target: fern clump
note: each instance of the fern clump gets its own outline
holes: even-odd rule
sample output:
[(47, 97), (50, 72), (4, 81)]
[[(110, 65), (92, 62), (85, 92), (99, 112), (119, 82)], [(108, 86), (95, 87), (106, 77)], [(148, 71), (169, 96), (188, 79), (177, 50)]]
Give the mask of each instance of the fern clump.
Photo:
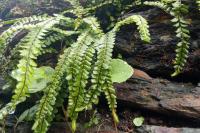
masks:
[[(78, 0), (73, 0), (71, 1), (65, 0), (71, 4), (70, 9), (66, 10), (59, 14), (55, 14), (51, 16), (47, 15), (26, 17), (12, 21), (14, 24), (0, 35), (0, 55), (1, 59), (8, 59), (4, 53), (11, 42), (20, 32), (25, 31), (28, 33), (23, 36), (11, 51), (10, 59), (14, 56), (19, 56), (18, 62), (11, 60), (7, 61), (6, 65), (13, 64), (11, 73), (7, 73), (2, 67), (2, 72), (6, 74), (5, 76), (14, 78), (15, 84), (11, 101), (0, 110), (0, 120), (3, 120), (9, 114), (13, 114), (17, 106), (17, 105), (23, 102), (33, 93), (40, 92), (43, 94), (41, 98), (37, 103), (37, 106), (34, 117), (34, 123), (32, 129), (35, 133), (46, 133), (57, 112), (59, 107), (62, 107), (64, 111), (71, 121), (72, 132), (75, 132), (77, 119), (80, 112), (91, 109), (96, 103), (97, 105), (102, 92), (106, 98), (115, 123), (119, 122), (116, 110), (117, 107), (116, 94), (113, 84), (111, 72), (112, 68), (111, 64), (112, 60), (112, 54), (115, 43), (116, 35), (122, 26), (132, 24), (136, 24), (141, 40), (147, 43), (151, 41), (148, 24), (145, 18), (139, 15), (131, 15), (123, 19), (117, 19), (105, 28), (101, 27), (98, 17), (95, 16), (95, 11), (104, 6), (112, 4), (117, 7), (121, 4), (119, 0), (109, 1), (104, 1), (100, 4), (91, 3), (92, 7), (88, 5), (84, 6), (81, 5)], [(187, 24), (182, 15), (186, 10), (185, 6), (180, 3), (172, 1), (163, 1), (161, 2), (144, 2), (145, 5), (157, 6), (163, 9), (174, 17), (172, 21), (177, 29), (176, 34), (180, 38), (180, 42), (177, 45), (177, 56), (175, 60), (175, 75), (179, 73), (182, 70), (187, 58), (188, 50), (189, 31), (187, 29)], [(33, 92), (30, 89), (33, 83), (33, 80), (37, 79), (37, 72), (40, 68), (38, 62), (38, 57), (44, 55), (49, 52), (49, 48), (54, 48), (55, 42), (62, 42), (62, 47), (59, 53), (59, 57), (53, 73), (50, 77), (50, 81), (42, 88)], [(68, 101), (67, 105), (63, 105), (64, 101)], [(141, 0), (136, 3), (142, 4)], [(131, 6), (128, 4), (127, 8)]]
[[(71, 39), (70, 44), (65, 44), (64, 52), (60, 57), (50, 82), (43, 90), (43, 95), (37, 108), (33, 129), (35, 133), (46, 133), (51, 122), (55, 115), (57, 104), (57, 99), (64, 100), (64, 99), (57, 98), (63, 89), (61, 89), (62, 85), (67, 81), (67, 86), (63, 88), (68, 89), (68, 98), (67, 113), (72, 122), (72, 131), (75, 132), (76, 128), (76, 121), (80, 111), (91, 109), (93, 105), (98, 103), (98, 98), (102, 91), (105, 95), (107, 100), (115, 122), (118, 123), (118, 118), (116, 112), (117, 103), (115, 91), (111, 77), (111, 68), (110, 63), (112, 59), (112, 53), (115, 42), (116, 32), (119, 31), (121, 26), (127, 24), (136, 23), (142, 40), (149, 42), (150, 38), (147, 21), (142, 16), (136, 15), (131, 16), (117, 23), (115, 27), (109, 32), (103, 32), (97, 19), (92, 16), (87, 17), (90, 11), (100, 7), (99, 5), (92, 9), (88, 8), (84, 9), (77, 0), (75, 3), (71, 2), (73, 9), (63, 12), (62, 15), (46, 16), (36, 16), (19, 19), (7, 30), (1, 34), (1, 55), (4, 56), (3, 51), (13, 38), (22, 30), (28, 30), (28, 34), (20, 40), (15, 49), (20, 57), (17, 65), (16, 63), (16, 69), (11, 72), (17, 82), (11, 102), (7, 104), (4, 108), (0, 110), (0, 119), (2, 119), (15, 110), (18, 104), (25, 101), (30, 94), (29, 86), (31, 86), (33, 77), (38, 68), (37, 62), (37, 57), (44, 54), (45, 49), (55, 42), (60, 40), (64, 40)], [(77, 16), (77, 18), (66, 17), (64, 14), (70, 12)], [(78, 36), (77, 40), (72, 37), (73, 35)]]

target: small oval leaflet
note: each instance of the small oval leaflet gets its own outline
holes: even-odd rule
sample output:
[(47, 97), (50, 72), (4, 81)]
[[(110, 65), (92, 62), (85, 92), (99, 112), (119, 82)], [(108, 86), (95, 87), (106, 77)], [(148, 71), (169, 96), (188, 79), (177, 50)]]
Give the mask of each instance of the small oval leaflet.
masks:
[(144, 117), (140, 116), (142, 117), (137, 117), (133, 119), (133, 124), (138, 127), (142, 126), (142, 125), (144, 121)]

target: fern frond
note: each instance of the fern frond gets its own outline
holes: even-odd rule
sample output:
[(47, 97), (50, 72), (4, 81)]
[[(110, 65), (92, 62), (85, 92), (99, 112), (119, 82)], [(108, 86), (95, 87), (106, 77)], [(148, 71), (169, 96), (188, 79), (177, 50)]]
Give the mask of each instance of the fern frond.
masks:
[[(115, 95), (115, 91), (112, 86), (112, 82), (109, 81), (110, 73), (109, 73), (111, 57), (112, 57), (112, 51), (114, 46), (115, 36), (115, 31), (112, 31), (104, 35), (98, 43), (99, 44), (97, 47), (97, 60), (95, 64), (94, 69), (92, 73), (92, 77), (91, 82), (92, 84), (87, 93), (85, 97), (85, 104), (87, 108), (91, 108), (93, 103), (96, 104), (98, 103), (98, 97), (103, 90), (104, 90), (105, 94), (109, 104), (109, 106), (113, 113), (114, 111), (115, 113), (116, 104)], [(117, 119), (114, 120), (117, 121)], [(111, 94), (113, 95), (108, 95)], [(115, 114), (114, 112), (113, 114)]]
[(9, 42), (16, 34), (18, 32), (23, 29), (29, 29), (34, 27), (38, 27), (37, 26), (42, 24), (43, 23), (39, 23), (49, 19), (51, 18), (45, 15), (41, 16), (36, 16), (28, 17), (20, 19), (15, 23), (8, 29), (1, 34), (0, 37), (0, 58), (5, 47)]
[(101, 3), (88, 8), (85, 8), (86, 11), (89, 12), (97, 10), (99, 8), (109, 4), (113, 4), (113, 1), (109, 0), (107, 0)]
[(200, 0), (196, 0), (197, 5), (200, 12)]
[(178, 2), (176, 2), (172, 5), (173, 7), (171, 13), (171, 14), (175, 16), (175, 18), (171, 20), (174, 24), (174, 28), (175, 27), (177, 28), (176, 32), (176, 36), (181, 39), (179, 40), (181, 41), (177, 44), (176, 53), (176, 57), (174, 62), (174, 66), (175, 72), (171, 75), (174, 76), (175, 76), (179, 74), (183, 69), (187, 61), (189, 50), (189, 41), (190, 37), (188, 28), (188, 24), (184, 19), (182, 15), (183, 14), (186, 12), (188, 12), (186, 6)]
[[(51, 51), (55, 49), (46, 49), (45, 48), (58, 41), (63, 40), (63, 41), (67, 39), (66, 38), (72, 35), (77, 34), (80, 32), (70, 31), (66, 31), (59, 29), (54, 30), (54, 28), (52, 28), (49, 31), (49, 32), (53, 32), (48, 35), (44, 36), (42, 40), (41, 41), (42, 44), (41, 45), (43, 49), (39, 55), (41, 55), (47, 53), (51, 53), (53, 52)], [(4, 56), (2, 58), (0, 64), (1, 68), (0, 66), (0, 71), (2, 75), (6, 76), (8, 74), (8, 70), (11, 70), (16, 69), (16, 64), (17, 62), (15, 61), (21, 59), (17, 57), (19, 57), (19, 55), (20, 43), (16, 44), (15, 48), (12, 49), (9, 56), (8, 57)]]
[(80, 0), (65, 0), (63, 1), (69, 2), (72, 6), (72, 10), (68, 10), (63, 12), (63, 14), (70, 12), (77, 16), (79, 18), (81, 18), (85, 13), (86, 15), (86, 11), (82, 6), (79, 1)]
[[(100, 54), (99, 56), (104, 53), (105, 54), (105, 58), (104, 63), (102, 67), (103, 67), (102, 73), (104, 74), (105, 79), (102, 80), (106, 81), (103, 83), (102, 89), (105, 95), (108, 102), (109, 107), (112, 112), (113, 117), (115, 122), (118, 123), (118, 118), (115, 111), (117, 106), (116, 97), (115, 88), (114, 90), (113, 84), (111, 79), (110, 68), (110, 64), (112, 57), (112, 52), (115, 42), (116, 33), (113, 29), (113, 31), (111, 31), (105, 35), (104, 39), (105, 51), (101, 52), (103, 53), (98, 53)], [(100, 60), (102, 60), (102, 57), (100, 57)]]
[(0, 27), (7, 25), (11, 25), (18, 21), (20, 21), (20, 18), (16, 18), (18, 19), (5, 20), (1, 20), (0, 18)]
[[(34, 50), (34, 51), (38, 51), (36, 46), (36, 48), (34, 46), (34, 44), (37, 42), (34, 40), (37, 40), (40, 30), (39, 27), (31, 32), (25, 37), (21, 43), (24, 44), (20, 47), (24, 47), (24, 49), (20, 51), (21, 59), (19, 62), (17, 71), (18, 75), (15, 78), (17, 79), (18, 83), (16, 86), (15, 93), (12, 98), (11, 103), (5, 106), (11, 106), (12, 110), (14, 111), (16, 107), (17, 104), (24, 101), (27, 96), (28, 88), (28, 86), (29, 84), (34, 70), (32, 70), (36, 67), (36, 63), (32, 60), (35, 58), (35, 55), (32, 50), (33, 50), (32, 48), (35, 48)], [(6, 116), (11, 110), (4, 111), (6, 110), (2, 109), (0, 110), (0, 114), (4, 113), (2, 111), (6, 112)]]
[(121, 26), (133, 23), (137, 23), (135, 24), (139, 27), (137, 29), (139, 30), (140, 36), (142, 40), (146, 42), (150, 42), (151, 38), (150, 39), (149, 26), (146, 20), (146, 18), (145, 20), (142, 16), (138, 15), (133, 15), (129, 17), (128, 17), (121, 21), (117, 22), (114, 28), (114, 29), (116, 32), (119, 31)]
[(79, 34), (81, 32), (75, 31), (64, 30), (57, 28), (52, 28), (51, 31), (54, 31), (62, 35), (66, 36), (70, 36), (75, 34)]
[(109, 107), (112, 113), (113, 117), (115, 123), (118, 123), (119, 121), (118, 117), (116, 113), (116, 109), (117, 105), (116, 96), (115, 88), (113, 87), (113, 83), (111, 79), (110, 72), (111, 71), (108, 71), (106, 77), (105, 82), (103, 88), (102, 88), (108, 102)]
[[(90, 44), (92, 44), (93, 39), (91, 36), (90, 32), (86, 32), (79, 36), (79, 37), (77, 41), (73, 46), (73, 48), (70, 55), (69, 56), (70, 59), (69, 60), (67, 70), (68, 70), (67, 75), (68, 87), (69, 91), (68, 110), (69, 117), (71, 118), (72, 122), (73, 123), (77, 123), (75, 122), (78, 116), (78, 112), (83, 110), (84, 109), (82, 104), (84, 101), (85, 88), (87, 83), (88, 83), (89, 73), (90, 70), (92, 66), (91, 64), (92, 58), (94, 55), (94, 47)], [(75, 131), (75, 129), (72, 125), (72, 131)]]
[(14, 71), (17, 73), (15, 78), (17, 81), (18, 82), (14, 91), (14, 94), (11, 101), (8, 105), (12, 107), (10, 108), (13, 110), (9, 110), (5, 111), (5, 107), (3, 110), (0, 110), (0, 114), (4, 112), (1, 111), (7, 112), (7, 114), (3, 113), (6, 115), (10, 112), (14, 111), (16, 107), (16, 105), (26, 100), (26, 98), (28, 95), (28, 87), (30, 83), (32, 76), (37, 65), (34, 60), (41, 54), (42, 47), (42, 43), (41, 40), (45, 34), (45, 33), (47, 30), (49, 28), (59, 21), (53, 20), (45, 22), (42, 27), (38, 27), (32, 30), (20, 43), (21, 50), (18, 52), (20, 52), (21, 60), (20, 58), (19, 63), (17, 66), (17, 70)]
[(157, 7), (168, 13), (172, 10), (172, 8), (166, 4), (164, 3), (166, 2), (156, 1), (146, 1), (145, 0), (144, 5)]
[(92, 17), (85, 17), (87, 18), (83, 18), (83, 22), (84, 22), (90, 26), (91, 28), (91, 30), (92, 28), (94, 33), (95, 31), (95, 33), (100, 35), (100, 37), (103, 33), (103, 32), (97, 19), (98, 18)]
[(173, 16), (174, 17), (171, 21), (175, 24), (173, 26), (177, 29), (176, 31), (176, 35), (179, 39), (180, 37), (180, 42), (178, 42), (176, 50), (176, 57), (174, 63), (174, 67), (175, 71), (172, 75), (172, 76), (176, 76), (177, 75), (182, 71), (184, 66), (185, 66), (187, 58), (188, 58), (189, 40), (190, 36), (189, 34), (189, 30), (187, 29), (188, 25), (186, 21), (184, 20), (183, 15), (184, 14), (188, 12), (188, 11), (187, 7), (183, 4), (180, 3), (180, 1), (171, 1), (170, 4), (172, 5), (169, 5), (159, 1), (155, 1), (157, 2), (144, 2), (145, 5), (148, 5), (157, 7), (162, 9), (167, 13)]
[(34, 133), (46, 133), (50, 124), (51, 120), (52, 122), (53, 117), (52, 112), (53, 114), (53, 109), (55, 105), (56, 98), (58, 94), (60, 89), (61, 89), (60, 87), (62, 84), (62, 78), (67, 69), (66, 68), (66, 63), (68, 60), (68, 56), (70, 53), (71, 49), (70, 48), (65, 50), (63, 56), (62, 54), (59, 60), (55, 69), (55, 72), (52, 78), (52, 80), (49, 85), (45, 88), (43, 97), (42, 98), (40, 101), (40, 103), (37, 111), (35, 120), (34, 124), (32, 128), (34, 131)]

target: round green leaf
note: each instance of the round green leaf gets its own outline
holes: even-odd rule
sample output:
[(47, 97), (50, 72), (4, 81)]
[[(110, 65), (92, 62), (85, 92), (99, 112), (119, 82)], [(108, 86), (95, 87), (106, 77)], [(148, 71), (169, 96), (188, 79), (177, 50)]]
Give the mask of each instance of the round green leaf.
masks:
[(134, 71), (133, 72), (133, 68), (124, 61), (120, 59), (112, 59), (111, 64), (111, 78), (113, 82), (121, 83), (124, 82), (132, 76)]
[(32, 79), (30, 84), (28, 88), (29, 89), (29, 93), (35, 93), (44, 89), (51, 80), (52, 76), (54, 72), (54, 69), (50, 67), (46, 66), (43, 66), (39, 68), (36, 68), (34, 72), (35, 72), (33, 76), (33, 79)]
[(133, 123), (134, 125), (138, 127), (141, 126), (142, 126), (142, 125), (144, 121), (144, 117), (136, 117), (138, 118), (134, 118)]

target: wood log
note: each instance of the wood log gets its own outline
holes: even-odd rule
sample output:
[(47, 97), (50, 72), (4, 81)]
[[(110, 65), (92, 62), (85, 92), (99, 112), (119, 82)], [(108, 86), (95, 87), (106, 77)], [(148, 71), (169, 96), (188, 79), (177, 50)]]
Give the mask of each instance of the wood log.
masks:
[(189, 83), (177, 83), (162, 79), (152, 79), (151, 82), (144, 80), (131, 78), (128, 82), (120, 84), (115, 84), (116, 89), (117, 93), (117, 98), (119, 102), (123, 102), (128, 103), (124, 106), (129, 107), (137, 107), (150, 110), (153, 111), (159, 112), (159, 113), (168, 115), (181, 116), (186, 118), (190, 118), (198, 120), (200, 120), (200, 87), (196, 87), (193, 85)]

